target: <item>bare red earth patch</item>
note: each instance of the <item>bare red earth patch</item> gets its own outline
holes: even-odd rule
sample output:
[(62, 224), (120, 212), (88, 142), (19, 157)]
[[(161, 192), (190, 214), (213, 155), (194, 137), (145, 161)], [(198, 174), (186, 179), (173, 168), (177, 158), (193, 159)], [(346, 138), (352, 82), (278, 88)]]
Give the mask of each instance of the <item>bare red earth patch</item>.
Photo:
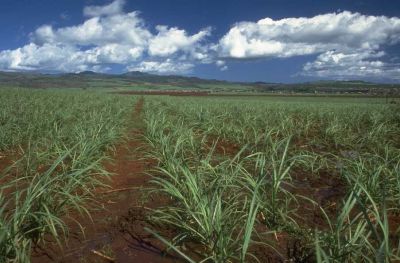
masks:
[(8, 154), (0, 152), (0, 174), (9, 167), (13, 164), (12, 159)]
[(206, 96), (210, 95), (210, 93), (205, 91), (199, 91), (187, 90), (177, 91), (173, 90), (167, 91), (156, 90), (152, 91), (153, 90), (149, 90), (147, 91), (125, 91), (117, 92), (118, 94), (129, 95), (159, 95), (178, 96)]
[(241, 150), (241, 147), (237, 144), (231, 142), (223, 138), (215, 136), (208, 136), (206, 142), (206, 150), (208, 151), (212, 149), (213, 148), (216, 153), (220, 155), (233, 157), (234, 156)]

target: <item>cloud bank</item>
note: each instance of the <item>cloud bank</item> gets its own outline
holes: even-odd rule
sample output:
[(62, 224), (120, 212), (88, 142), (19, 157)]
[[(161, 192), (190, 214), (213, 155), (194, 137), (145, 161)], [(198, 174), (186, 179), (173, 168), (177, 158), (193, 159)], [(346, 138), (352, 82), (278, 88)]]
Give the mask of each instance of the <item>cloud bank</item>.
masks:
[(85, 7), (83, 12), (87, 19), (81, 24), (74, 26), (58, 28), (54, 28), (50, 25), (41, 26), (31, 33), (31, 43), (17, 49), (0, 51), (0, 69), (7, 70), (46, 70), (51, 71), (74, 72), (86, 70), (105, 71), (109, 68), (108, 65), (117, 64), (124, 65), (127, 70), (135, 68), (139, 70), (163, 73), (182, 72), (188, 72), (193, 68), (195, 63), (208, 63), (207, 49), (202, 44), (211, 32), (211, 28), (206, 28), (193, 35), (188, 34), (184, 29), (159, 25), (153, 30), (149, 29), (138, 12), (123, 12), (124, 1), (117, 0), (106, 6), (91, 6)]
[(229, 70), (228, 65), (231, 60), (244, 60), (274, 58), (288, 59), (297, 56), (308, 56), (316, 58), (304, 64), (301, 74), (307, 76), (342, 78), (371, 76), (398, 80), (400, 72), (399, 64), (389, 60), (385, 51), (388, 46), (400, 44), (400, 17), (368, 16), (348, 11), (324, 14), (312, 17), (288, 18), (277, 20), (265, 18), (255, 22), (240, 22), (232, 26), (228, 32), (219, 38), (214, 36), (215, 43), (211, 41), (212, 35), (211, 27), (205, 27), (194, 34), (189, 34), (185, 29), (166, 25), (159, 25), (154, 28), (149, 28), (138, 12), (124, 12), (124, 0), (116, 0), (105, 6), (86, 6), (83, 11), (85, 21), (79, 25), (57, 28), (50, 25), (42, 25), (31, 33), (31, 41), (24, 46), (13, 50), (0, 50), (0, 70), (46, 70), (68, 72), (88, 70), (105, 71), (113, 64), (123, 65), (126, 70), (136, 70), (166, 74), (173, 73), (184, 74), (190, 72), (199, 64), (214, 64), (218, 70)]
[(398, 78), (399, 70), (397, 64), (383, 62), (385, 53), (383, 48), (388, 45), (394, 45), (400, 43), (400, 19), (381, 16), (368, 16), (345, 11), (340, 13), (331, 13), (308, 18), (289, 18), (278, 20), (273, 20), (269, 18), (262, 19), (255, 23), (251, 22), (245, 22), (239, 23), (232, 27), (227, 34), (223, 36), (219, 42), (219, 55), (225, 58), (238, 59), (261, 58), (271, 57), (286, 58), (305, 55), (318, 55), (317, 59), (304, 65), (302, 74), (310, 76), (329, 77), (373, 76), (377, 77)]
[(352, 52), (358, 50), (375, 50), (379, 49), (381, 45), (398, 43), (400, 40), (400, 19), (396, 18), (365, 16), (358, 13), (346, 12), (319, 15), (311, 18), (288, 18), (280, 20), (273, 20), (269, 18), (262, 19), (256, 23), (248, 22), (239, 23), (230, 29), (230, 30), (220, 41), (220, 51), (223, 56), (234, 58), (271, 57), (289, 57), (314, 54), (334, 50), (339, 50), (343, 52)]

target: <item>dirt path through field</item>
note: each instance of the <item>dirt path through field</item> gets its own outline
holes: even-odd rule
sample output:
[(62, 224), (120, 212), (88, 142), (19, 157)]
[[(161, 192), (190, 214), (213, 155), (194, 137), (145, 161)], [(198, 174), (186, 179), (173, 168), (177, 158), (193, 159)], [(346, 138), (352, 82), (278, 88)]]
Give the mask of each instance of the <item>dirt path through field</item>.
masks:
[(111, 189), (97, 189), (96, 198), (101, 207), (91, 213), (92, 221), (86, 216), (80, 216), (75, 218), (84, 230), (85, 235), (83, 235), (78, 224), (72, 222), (68, 223), (70, 231), (67, 244), (62, 250), (53, 243), (48, 243), (34, 249), (32, 262), (114, 262), (182, 262), (177, 258), (164, 252), (165, 246), (159, 241), (143, 229), (147, 227), (162, 231), (148, 221), (147, 216), (150, 209), (161, 205), (164, 201), (160, 198), (154, 198), (145, 190), (149, 185), (150, 176), (145, 173), (155, 167), (155, 162), (145, 157), (142, 150), (147, 146), (142, 138), (144, 125), (141, 116), (144, 103), (144, 99), (140, 98), (136, 104), (131, 121), (131, 128), (129, 134), (129, 139), (125, 144), (117, 146), (113, 160), (104, 164), (105, 169), (114, 174), (110, 183)]

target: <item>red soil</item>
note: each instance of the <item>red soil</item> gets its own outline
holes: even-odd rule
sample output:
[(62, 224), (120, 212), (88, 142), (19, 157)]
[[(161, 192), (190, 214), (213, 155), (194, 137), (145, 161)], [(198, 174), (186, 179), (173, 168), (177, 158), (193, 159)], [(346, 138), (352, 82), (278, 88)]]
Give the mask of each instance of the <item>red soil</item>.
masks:
[(161, 205), (166, 202), (161, 197), (153, 198), (144, 195), (143, 188), (149, 187), (150, 176), (145, 173), (156, 164), (153, 160), (144, 158), (140, 151), (146, 145), (141, 138), (142, 132), (140, 126), (141, 120), (140, 116), (144, 100), (140, 99), (135, 108), (132, 118), (132, 122), (135, 127), (130, 130), (130, 139), (124, 144), (119, 145), (116, 149), (113, 160), (104, 164), (105, 169), (114, 174), (111, 178), (110, 189), (97, 189), (95, 195), (98, 202), (98, 209), (91, 212), (92, 221), (86, 216), (75, 215), (75, 219), (84, 230), (84, 236), (78, 224), (68, 221), (69, 233), (67, 244), (62, 249), (53, 242), (35, 247), (32, 257), (32, 262), (92, 262), (111, 262), (105, 256), (112, 258), (116, 262), (183, 262), (176, 257), (165, 252), (165, 246), (159, 241), (143, 229), (147, 227), (168, 236), (168, 231), (152, 224), (147, 218), (150, 209)]
[(179, 96), (205, 96), (212, 95), (208, 92), (204, 91), (173, 91), (175, 90), (168, 91), (164, 91), (156, 90), (154, 91), (150, 90), (148, 91), (125, 91), (117, 92), (118, 94), (129, 95), (160, 95)]
[(137, 91), (134, 90), (130, 91), (125, 91), (111, 92), (113, 93), (125, 95), (155, 95), (176, 96), (184, 96), (215, 97), (246, 97), (267, 96), (265, 95), (256, 94), (252, 94), (246, 93), (248, 94), (234, 93), (214, 93), (209, 91), (197, 90), (149, 90)]
[(214, 148), (215, 153), (219, 154), (220, 155), (232, 157), (236, 155), (241, 149), (240, 145), (231, 142), (223, 138), (215, 136), (208, 136), (207, 139), (206, 143), (206, 147), (208, 151), (215, 146), (215, 150)]
[(9, 167), (13, 164), (12, 159), (13, 158), (11, 158), (5, 153), (0, 152), (0, 174)]
[[(8, 152), (6, 153), (0, 152), (0, 186), (4, 186), (7, 183), (14, 179), (14, 177), (9, 175), (14, 175), (15, 173), (14, 165), (17, 159), (18, 160), (19, 159), (18, 154), (12, 152)], [(3, 197), (7, 196), (14, 190), (12, 189), (3, 189), (2, 191)]]
[[(43, 248), (36, 247), (32, 262), (75, 262), (81, 259), (87, 262), (108, 262), (104, 258), (93, 253), (93, 250), (112, 257), (117, 262), (185, 262), (179, 258), (165, 252), (165, 246), (158, 240), (144, 230), (145, 227), (151, 228), (163, 236), (169, 237), (173, 236), (173, 231), (153, 224), (146, 218), (152, 208), (160, 207), (168, 202), (165, 197), (159, 196), (144, 195), (145, 191), (139, 188), (149, 188), (150, 176), (145, 173), (157, 165), (152, 159), (146, 159), (141, 153), (146, 144), (141, 138), (143, 131), (137, 126), (130, 131), (131, 138), (126, 145), (117, 146), (113, 162), (104, 163), (105, 168), (110, 172), (115, 174), (112, 178), (111, 189), (98, 189), (96, 194), (99, 204), (104, 208), (92, 213), (93, 222), (84, 217), (76, 218), (85, 230), (85, 237), (81, 233), (79, 227), (75, 224), (71, 224), (68, 246), (64, 247), (62, 251), (54, 244)], [(293, 169), (292, 174), (292, 185), (286, 188), (294, 194), (304, 196), (316, 201), (320, 206), (324, 207), (332, 218), (337, 214), (337, 210), (346, 193), (346, 185), (338, 174), (331, 174), (325, 171), (320, 171), (315, 177), (300, 169)], [(259, 258), (260, 262), (313, 262), (313, 256), (312, 249), (305, 247), (302, 240), (290, 237), (288, 233), (282, 232), (276, 234), (272, 241), (276, 243), (276, 248), (282, 256), (272, 249), (261, 246), (253, 246), (249, 250)], [(326, 222), (319, 209), (304, 199), (298, 198), (299, 205), (298, 216), (294, 219), (302, 225), (311, 229), (317, 227), (322, 229), (326, 227)], [(215, 150), (217, 154), (230, 157), (238, 153), (242, 147), (224, 139), (220, 139), (210, 136), (206, 143), (208, 149), (216, 143)], [(131, 122), (140, 126), (141, 120), (140, 116), (143, 105), (143, 98), (136, 105)], [(398, 215), (391, 215), (389, 219), (393, 226), (397, 226), (399, 221)], [(151, 92), (155, 95), (165, 95), (182, 96), (177, 92), (170, 93), (165, 92)], [(265, 225), (259, 224), (255, 227), (259, 234), (268, 230)], [(148, 94), (143, 92), (121, 92), (121, 94)], [(391, 239), (397, 238), (397, 235), (391, 235)], [(188, 92), (183, 95), (193, 96)], [(295, 144), (303, 145), (302, 141)], [(397, 229), (391, 229), (394, 233)]]

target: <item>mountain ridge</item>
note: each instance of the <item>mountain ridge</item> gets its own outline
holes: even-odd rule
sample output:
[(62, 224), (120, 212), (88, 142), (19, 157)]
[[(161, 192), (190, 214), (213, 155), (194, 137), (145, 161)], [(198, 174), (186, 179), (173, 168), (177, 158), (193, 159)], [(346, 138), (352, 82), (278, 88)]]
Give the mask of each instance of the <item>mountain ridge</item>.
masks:
[(314, 92), (339, 93), (343, 92), (356, 93), (399, 93), (400, 89), (400, 84), (387, 84), (377, 83), (360, 80), (320, 80), (308, 82), (287, 84), (288, 83), (272, 83), (260, 81), (250, 82), (236, 82), (223, 80), (207, 79), (191, 76), (169, 75), (159, 75), (137, 71), (132, 71), (119, 74), (113, 74), (99, 73), (91, 71), (84, 71), (76, 73), (59, 73), (55, 74), (35, 72), (8, 72), (0, 71), (0, 87), (50, 88), (106, 88), (135, 89), (135, 87), (153, 89), (195, 89), (199, 90), (210, 89), (227, 92), (231, 91), (268, 92), (289, 92), (310, 93)]

